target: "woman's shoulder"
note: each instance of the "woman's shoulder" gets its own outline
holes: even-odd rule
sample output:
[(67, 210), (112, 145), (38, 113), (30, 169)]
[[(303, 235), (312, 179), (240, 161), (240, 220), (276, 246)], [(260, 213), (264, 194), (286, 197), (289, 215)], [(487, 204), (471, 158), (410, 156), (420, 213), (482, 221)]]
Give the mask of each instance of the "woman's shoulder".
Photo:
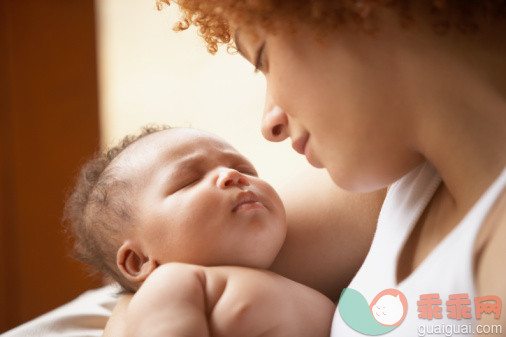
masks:
[[(502, 280), (506, 279), (506, 266), (504, 262), (506, 259), (506, 250), (504, 244), (506, 241), (506, 188), (504, 188), (494, 203), (481, 226), (480, 231), (476, 239), (475, 248), (475, 274), (477, 277), (477, 284), (478, 288), (488, 283), (487, 279), (491, 277), (496, 279), (497, 273), (502, 273)], [(499, 265), (505, 266), (501, 269)]]
[[(490, 247), (494, 247), (496, 241), (499, 245), (503, 246), (506, 239), (506, 168), (501, 175), (496, 180), (480, 200), (474, 207), (477, 208), (478, 213), (483, 213), (483, 220), (475, 242), (475, 255), (476, 257), (475, 266), (478, 267), (484, 254)], [(483, 203), (484, 205), (490, 207), (480, 207), (478, 204), (483, 201), (484, 197), (488, 197), (488, 201)], [(502, 254), (506, 256), (506, 250), (502, 248)], [(493, 191), (494, 187), (497, 191)]]
[[(506, 266), (504, 262), (506, 259), (506, 251), (505, 247), (506, 237), (506, 188), (504, 188), (487, 215), (483, 223), (475, 245), (475, 270), (474, 270), (476, 289), (480, 296), (497, 296), (504, 301), (506, 297)], [(506, 327), (506, 315), (502, 315), (500, 321), (492, 319), (489, 314), (481, 323), (486, 324), (496, 324), (500, 323)]]

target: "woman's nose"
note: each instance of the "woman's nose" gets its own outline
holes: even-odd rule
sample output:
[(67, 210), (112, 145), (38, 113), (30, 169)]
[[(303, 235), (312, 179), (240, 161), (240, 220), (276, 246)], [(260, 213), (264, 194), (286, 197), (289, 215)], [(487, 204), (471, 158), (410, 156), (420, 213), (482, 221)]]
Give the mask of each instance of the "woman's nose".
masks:
[(264, 138), (272, 142), (279, 142), (284, 140), (289, 137), (288, 126), (288, 118), (285, 112), (278, 106), (271, 106), (267, 105), (262, 119), (261, 128), (262, 133)]
[(231, 187), (237, 187), (248, 186), (250, 185), (248, 179), (244, 175), (237, 171), (233, 169), (223, 169), (219, 174), (217, 181), (217, 187), (224, 189)]

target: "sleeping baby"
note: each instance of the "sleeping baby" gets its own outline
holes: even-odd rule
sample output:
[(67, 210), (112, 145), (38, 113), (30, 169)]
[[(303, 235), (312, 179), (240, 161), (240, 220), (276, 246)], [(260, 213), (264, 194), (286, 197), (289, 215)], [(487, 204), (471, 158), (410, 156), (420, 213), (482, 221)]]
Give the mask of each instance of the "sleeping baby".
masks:
[(81, 260), (115, 279), (127, 293), (135, 293), (127, 311), (127, 330), (129, 336), (265, 336), (313, 336), (329, 336), (335, 306), (327, 297), (308, 287), (266, 270), (271, 265), (283, 244), (287, 230), (283, 205), (276, 191), (258, 176), (252, 164), (226, 142), (208, 133), (186, 128), (146, 129), (139, 137), (127, 137), (119, 145), (84, 165), (74, 191), (66, 205), (66, 216), (75, 239), (75, 254)]

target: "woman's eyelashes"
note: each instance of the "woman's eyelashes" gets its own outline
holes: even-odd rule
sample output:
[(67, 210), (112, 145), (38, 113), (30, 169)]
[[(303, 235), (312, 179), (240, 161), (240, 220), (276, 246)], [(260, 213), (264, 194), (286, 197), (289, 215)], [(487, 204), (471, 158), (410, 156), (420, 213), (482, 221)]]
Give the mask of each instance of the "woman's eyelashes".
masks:
[(258, 177), (258, 173), (254, 170), (250, 170), (246, 169), (247, 170), (237, 170), (242, 174), (247, 175), (249, 176)]
[(242, 174), (250, 176), (258, 177), (258, 174), (254, 167), (248, 165), (244, 166), (241, 165), (233, 169), (235, 170)]
[(254, 68), (255, 66), (254, 72), (265, 71), (265, 65), (263, 61), (264, 56), (265, 42), (263, 42), (259, 49), (257, 51), (254, 62)]

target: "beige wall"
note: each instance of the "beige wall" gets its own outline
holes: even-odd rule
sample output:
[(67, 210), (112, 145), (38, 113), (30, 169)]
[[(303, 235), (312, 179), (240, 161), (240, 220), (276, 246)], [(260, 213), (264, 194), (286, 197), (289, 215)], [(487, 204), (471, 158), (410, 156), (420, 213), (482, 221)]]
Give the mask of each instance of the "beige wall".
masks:
[(138, 131), (140, 126), (150, 123), (162, 123), (174, 126), (191, 126), (215, 133), (232, 143), (236, 148), (252, 160), (262, 176), (276, 187), (282, 186), (300, 171), (309, 166), (303, 157), (293, 152), (289, 140), (279, 144), (269, 143), (261, 137), (260, 122), (264, 101), (265, 82), (262, 74), (253, 74), (253, 67), (238, 55), (228, 55), (224, 49), (214, 56), (208, 54), (194, 30), (179, 33), (173, 32), (171, 28), (178, 16), (176, 6), (166, 7), (160, 12), (156, 10), (155, 0), (97, 0), (97, 30), (101, 119), (103, 144), (108, 144), (126, 134)]

